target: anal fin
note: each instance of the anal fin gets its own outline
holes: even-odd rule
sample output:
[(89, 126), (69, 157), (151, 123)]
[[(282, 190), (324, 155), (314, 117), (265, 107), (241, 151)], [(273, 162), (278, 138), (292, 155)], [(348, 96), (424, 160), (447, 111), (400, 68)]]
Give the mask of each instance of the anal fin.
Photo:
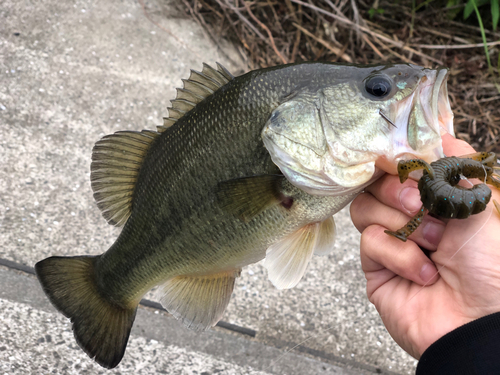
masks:
[(180, 276), (170, 279), (161, 286), (158, 292), (161, 296), (161, 303), (172, 315), (183, 322), (188, 328), (199, 331), (207, 330), (215, 325), (221, 318), (229, 302), (234, 286), (235, 279), (239, 276), (241, 269), (200, 276)]
[(333, 248), (335, 236), (335, 225), (332, 216), (322, 222), (314, 223), (305, 226), (272, 245), (267, 249), (264, 263), (264, 267), (268, 270), (268, 277), (275, 287), (279, 289), (287, 289), (295, 287), (303, 276), (311, 258), (313, 253), (326, 254)]

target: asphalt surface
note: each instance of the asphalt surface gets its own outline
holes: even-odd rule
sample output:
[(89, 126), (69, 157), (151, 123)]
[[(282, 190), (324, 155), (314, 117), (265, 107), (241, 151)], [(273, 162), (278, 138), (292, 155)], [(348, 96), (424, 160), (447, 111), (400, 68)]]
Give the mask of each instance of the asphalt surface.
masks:
[[(214, 44), (197, 24), (175, 5), (180, 2), (155, 0), (144, 4), (129, 0), (60, 2), (55, 0), (31, 1), (3, 0), (0, 7), (0, 259), (31, 267), (39, 260), (52, 255), (101, 254), (113, 243), (120, 230), (106, 224), (93, 200), (89, 179), (90, 156), (93, 145), (101, 137), (119, 130), (156, 129), (183, 79), (188, 77), (190, 68), (201, 70), (203, 61), (213, 66), (217, 60), (236, 75), (246, 70), (239, 53), (224, 41)], [(359, 235), (350, 221), (347, 210), (336, 215), (338, 234), (335, 251), (328, 256), (314, 257), (303, 279), (295, 289), (277, 291), (268, 280), (264, 268), (258, 263), (245, 268), (237, 281), (232, 299), (224, 316), (224, 321), (255, 333), (255, 337), (218, 327), (204, 334), (190, 332), (161, 310), (141, 307), (123, 362), (110, 373), (235, 374), (257, 373), (282, 374), (317, 374), (414, 373), (416, 361), (399, 348), (385, 330), (375, 309), (366, 298), (364, 277), (359, 262)], [(72, 336), (69, 321), (51, 307), (33, 277), (9, 268), (0, 268), (0, 370), (6, 374), (46, 373), (103, 373), (108, 372), (93, 363), (78, 347)], [(153, 293), (145, 297), (154, 301)]]

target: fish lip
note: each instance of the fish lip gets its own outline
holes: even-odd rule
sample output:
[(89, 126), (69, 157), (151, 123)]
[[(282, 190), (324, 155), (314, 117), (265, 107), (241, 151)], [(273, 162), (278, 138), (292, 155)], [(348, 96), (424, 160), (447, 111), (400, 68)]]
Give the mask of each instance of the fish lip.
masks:
[[(418, 93), (415, 98), (420, 104), (427, 124), (431, 130), (438, 134), (440, 134), (439, 128), (438, 103), (440, 95), (441, 86), (448, 73), (444, 69), (439, 71), (424, 69), (425, 75), (422, 77)], [(414, 107), (417, 103), (412, 103)], [(411, 109), (415, 111), (415, 108)]]
[(437, 134), (440, 135), (445, 131), (453, 134), (453, 124), (451, 120), (453, 116), (449, 102), (447, 86), (447, 80), (449, 72), (448, 68), (440, 67), (435, 70), (427, 69), (422, 70), (424, 74), (421, 79), (418, 90), (415, 94), (412, 100), (412, 111), (418, 103), (420, 104), (428, 126), (432, 130)]
[(449, 97), (447, 83), (447, 79), (449, 75), (449, 71), (447, 68), (443, 68), (439, 73), (437, 79), (442, 79), (439, 82), (439, 89), (437, 102), (438, 104), (438, 120), (440, 123), (441, 129), (445, 131), (455, 137), (453, 119), (454, 115), (451, 109), (451, 106), (449, 101)]
[[(438, 67), (437, 69), (432, 71), (435, 78), (432, 87), (430, 98), (425, 97), (426, 91), (421, 92), (420, 100), (423, 105), (423, 110), (429, 126), (440, 138), (444, 133), (449, 133), (454, 136), (453, 115), (450, 104), (447, 86), (447, 81), (449, 74), (449, 69), (445, 67)], [(445, 156), (443, 151), (441, 141), (439, 145), (433, 149), (426, 152), (424, 159), (429, 162), (436, 160)]]
[(441, 66), (437, 72), (430, 101), (433, 120), (434, 129), (438, 134), (442, 135), (443, 130), (454, 135), (453, 124), (453, 114), (449, 102), (449, 97), (447, 87), (447, 79), (449, 74), (449, 70)]

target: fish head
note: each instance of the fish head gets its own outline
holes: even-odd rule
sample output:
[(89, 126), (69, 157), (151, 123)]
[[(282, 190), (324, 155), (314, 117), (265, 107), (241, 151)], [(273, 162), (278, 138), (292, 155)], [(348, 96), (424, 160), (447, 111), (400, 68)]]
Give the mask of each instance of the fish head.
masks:
[(337, 76), (329, 82), (326, 76), (324, 84), (306, 85), (290, 95), (273, 111), (262, 132), (263, 141), (273, 161), (292, 184), (313, 195), (337, 195), (356, 187), (361, 188), (369, 184), (386, 172), (396, 174), (398, 161), (402, 159), (419, 158), (431, 162), (444, 156), (440, 136), (446, 132), (453, 134), (453, 114), (450, 107), (446, 81), (448, 73), (446, 68), (430, 69), (408, 64), (377, 67), (346, 66), (331, 72)]

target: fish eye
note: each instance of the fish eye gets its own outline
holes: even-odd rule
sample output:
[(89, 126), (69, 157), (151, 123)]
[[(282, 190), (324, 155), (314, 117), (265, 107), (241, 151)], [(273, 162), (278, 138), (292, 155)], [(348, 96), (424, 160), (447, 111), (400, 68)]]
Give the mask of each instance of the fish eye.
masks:
[(370, 77), (365, 83), (366, 92), (376, 98), (380, 99), (384, 98), (391, 93), (392, 89), (391, 81), (387, 77), (381, 76)]

